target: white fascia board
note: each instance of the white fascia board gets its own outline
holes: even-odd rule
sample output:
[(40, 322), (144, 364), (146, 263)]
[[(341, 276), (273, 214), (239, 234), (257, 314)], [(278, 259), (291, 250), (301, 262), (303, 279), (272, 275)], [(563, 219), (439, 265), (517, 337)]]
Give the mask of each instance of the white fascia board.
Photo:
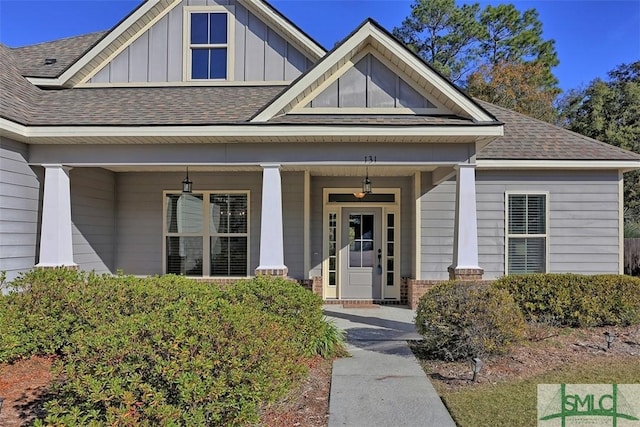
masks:
[(28, 128), (18, 123), (2, 118), (0, 118), (0, 136), (4, 136), (13, 139), (18, 138), (22, 139), (27, 136)]
[(391, 51), (404, 62), (410, 66), (424, 78), (431, 83), (441, 92), (464, 110), (469, 113), (472, 118), (478, 121), (496, 121), (477, 106), (469, 98), (453, 87), (454, 86), (438, 74), (429, 68), (420, 60), (411, 53), (403, 46), (399, 45), (397, 41), (391, 39), (377, 28), (369, 24), (372, 35), (382, 44)]
[(59, 87), (63, 85), (63, 81), (59, 78), (43, 78), (31, 77), (27, 77), (26, 80), (32, 84), (36, 86), (43, 87)]
[(502, 126), (342, 126), (264, 125), (260, 126), (216, 125), (213, 126), (161, 126), (139, 127), (34, 127), (26, 128), (25, 136), (30, 138), (47, 137), (176, 137), (239, 137), (314, 136), (413, 136), (468, 136), (473, 137), (502, 136)]
[(239, 2), (249, 9), (257, 10), (264, 16), (269, 19), (272, 23), (286, 32), (295, 40), (301, 43), (309, 53), (315, 56), (316, 60), (322, 58), (326, 53), (325, 49), (320, 46), (301, 31), (277, 13), (267, 6), (261, 0), (239, 0)]
[(640, 161), (623, 160), (619, 161), (611, 160), (477, 160), (477, 169), (571, 169), (575, 170), (582, 169), (611, 169), (628, 171), (640, 169)]
[(56, 78), (28, 78), (28, 81), (37, 86), (62, 86), (71, 79), (78, 72), (91, 61), (123, 33), (162, 0), (146, 0), (146, 2), (137, 9), (134, 13), (129, 16), (87, 52), (74, 63), (60, 76)]

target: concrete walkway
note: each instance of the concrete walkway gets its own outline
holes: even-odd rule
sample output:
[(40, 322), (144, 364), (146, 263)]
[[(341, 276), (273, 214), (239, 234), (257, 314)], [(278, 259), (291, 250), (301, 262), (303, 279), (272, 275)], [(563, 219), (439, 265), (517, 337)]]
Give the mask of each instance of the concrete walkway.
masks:
[(425, 427), (455, 427), (453, 420), (409, 348), (406, 340), (420, 339), (413, 324), (415, 312), (406, 308), (394, 306), (381, 306), (377, 308), (344, 308), (340, 305), (324, 305), (324, 314), (347, 333), (348, 350), (352, 357), (339, 359), (334, 362), (330, 397), (329, 427), (347, 426), (364, 427), (420, 426)]

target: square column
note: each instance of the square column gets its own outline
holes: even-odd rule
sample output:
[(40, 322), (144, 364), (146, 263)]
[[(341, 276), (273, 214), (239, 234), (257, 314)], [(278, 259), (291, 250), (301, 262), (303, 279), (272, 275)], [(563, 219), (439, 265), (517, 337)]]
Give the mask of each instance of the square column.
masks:
[(449, 268), (450, 279), (463, 280), (481, 280), (484, 270), (478, 266), (478, 243), (475, 174), (475, 164), (460, 164), (455, 167), (457, 171), (456, 190), (456, 203), (454, 239), (453, 263)]
[(62, 266), (77, 267), (73, 260), (70, 183), (69, 172), (71, 168), (58, 164), (44, 164), (45, 172), (42, 220), (39, 262), (35, 267), (58, 267)]
[(288, 269), (284, 263), (283, 221), (282, 206), (282, 194), (280, 170), (280, 164), (262, 164), (263, 174), (262, 199), (261, 222), (260, 253), (260, 262), (255, 275), (288, 276)]

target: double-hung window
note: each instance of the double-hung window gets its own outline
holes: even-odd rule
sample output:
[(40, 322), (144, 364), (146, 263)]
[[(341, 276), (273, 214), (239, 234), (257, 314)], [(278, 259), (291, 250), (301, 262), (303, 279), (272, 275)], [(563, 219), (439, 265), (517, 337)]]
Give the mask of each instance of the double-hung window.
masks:
[(248, 275), (249, 225), (248, 192), (204, 192), (188, 194), (167, 192), (165, 198), (165, 273), (192, 276), (230, 276), (243, 277)]
[(529, 193), (523, 194), (507, 193), (506, 214), (506, 244), (507, 274), (543, 273), (547, 271), (548, 223), (547, 212), (547, 193)]
[(226, 9), (213, 11), (199, 10), (189, 10), (186, 15), (188, 45), (187, 52), (188, 73), (191, 80), (225, 80), (229, 78), (230, 60), (229, 50), (230, 46), (230, 15)]

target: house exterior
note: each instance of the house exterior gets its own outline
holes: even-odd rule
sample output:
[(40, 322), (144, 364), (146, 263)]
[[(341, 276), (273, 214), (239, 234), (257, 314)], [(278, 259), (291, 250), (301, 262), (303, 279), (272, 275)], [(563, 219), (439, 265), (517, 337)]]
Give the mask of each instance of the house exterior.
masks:
[[(449, 278), (492, 279), (505, 274), (532, 272), (617, 273), (623, 272), (623, 172), (640, 168), (640, 156), (468, 96), (409, 51), (373, 20), (366, 21), (329, 52), (268, 4), (260, 0), (147, 0), (111, 30), (17, 49), (0, 46), (0, 266), (10, 278), (33, 267), (67, 266), (100, 272), (146, 275), (173, 273), (218, 280), (264, 274), (287, 276), (309, 284), (327, 300), (407, 301), (407, 282), (416, 285)], [(183, 192), (183, 181), (191, 181), (191, 192)]]

